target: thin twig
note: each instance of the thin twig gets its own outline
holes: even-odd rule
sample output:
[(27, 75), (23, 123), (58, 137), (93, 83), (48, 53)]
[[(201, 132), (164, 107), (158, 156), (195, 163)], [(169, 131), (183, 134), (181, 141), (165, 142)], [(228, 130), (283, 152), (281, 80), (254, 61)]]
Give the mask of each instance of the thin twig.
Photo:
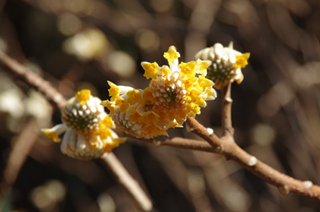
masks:
[(233, 137), (234, 131), (233, 127), (232, 126), (231, 112), (232, 106), (232, 101), (233, 101), (231, 97), (231, 83), (228, 84), (228, 85), (222, 88), (222, 120), (221, 120), (223, 136), (228, 136)]
[(135, 200), (140, 209), (144, 211), (151, 211), (153, 207), (152, 203), (146, 194), (141, 188), (137, 182), (137, 181), (133, 179), (131, 175), (128, 173), (126, 169), (117, 158), (113, 153), (105, 153), (101, 158), (105, 165), (106, 164), (108, 168), (117, 180), (134, 200)]
[(207, 141), (190, 139), (179, 137), (171, 137), (173, 138), (155, 139), (157, 140), (149, 139), (139, 139), (139, 140), (135, 138), (128, 138), (128, 140), (141, 141), (148, 142), (146, 143), (152, 144), (156, 146), (168, 146), (185, 149), (192, 150), (202, 151), (207, 152), (214, 152), (214, 150), (211, 145), (206, 142)]
[[(5, 70), (16, 75), (19, 78), (26, 82), (30, 86), (34, 87), (40, 92), (44, 94), (48, 99), (54, 103), (60, 108), (64, 105), (66, 101), (64, 97), (47, 81), (42, 78), (15, 60), (10, 57), (0, 50), (0, 69), (3, 64)], [(130, 175), (113, 153), (109, 153), (108, 156), (104, 155), (102, 159), (116, 178), (121, 185), (127, 190), (139, 207), (145, 211), (150, 211), (152, 208), (152, 204), (150, 200), (147, 196), (142, 189)]]
[(10, 189), (17, 177), (19, 172), (25, 161), (40, 132), (38, 128), (39, 126), (36, 121), (37, 120), (32, 119), (27, 123), (25, 127), (17, 138), (14, 145), (13, 144), (12, 150), (9, 156), (8, 163), (7, 161), (6, 167), (3, 173), (4, 177), (4, 182), (6, 186)]
[(47, 81), (45, 80), (41, 77), (33, 72), (28, 68), (19, 63), (0, 50), (0, 68), (3, 66), (5, 70), (11, 73), (16, 75), (16, 77), (22, 80), (30, 86), (38, 90), (45, 95), (48, 99), (49, 100), (54, 103), (60, 108), (65, 104), (65, 100), (63, 96)]
[(0, 13), (1, 13), (6, 3), (6, 0), (2, 0), (1, 2), (0, 0)]
[(200, 137), (204, 139), (206, 141), (212, 146), (214, 151), (213, 152), (220, 154), (223, 152), (223, 148), (222, 144), (220, 140), (214, 133), (210, 134), (207, 129), (203, 126), (197, 121), (193, 118), (189, 118), (189, 116), (186, 121), (187, 129), (191, 132), (195, 133), (196, 134)]

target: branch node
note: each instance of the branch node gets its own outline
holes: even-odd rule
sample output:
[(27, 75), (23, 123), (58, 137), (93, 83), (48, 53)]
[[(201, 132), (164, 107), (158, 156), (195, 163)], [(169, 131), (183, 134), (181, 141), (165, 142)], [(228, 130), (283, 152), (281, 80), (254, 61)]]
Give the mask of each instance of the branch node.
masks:
[(310, 181), (304, 181), (304, 184), (307, 189), (310, 189), (313, 185), (314, 184)]
[(251, 156), (248, 163), (249, 166), (255, 166), (256, 165), (258, 160), (257, 159), (256, 157), (252, 156)]
[(214, 130), (211, 128), (207, 128), (207, 131), (210, 136), (214, 133)]
[(225, 97), (225, 101), (229, 103), (232, 103), (233, 101), (231, 97)]
[(220, 146), (218, 146), (214, 148), (214, 152), (218, 154), (222, 154), (223, 150), (223, 148), (221, 144)]
[(290, 191), (289, 186), (288, 185), (285, 185), (278, 187), (279, 192), (284, 195), (287, 195)]

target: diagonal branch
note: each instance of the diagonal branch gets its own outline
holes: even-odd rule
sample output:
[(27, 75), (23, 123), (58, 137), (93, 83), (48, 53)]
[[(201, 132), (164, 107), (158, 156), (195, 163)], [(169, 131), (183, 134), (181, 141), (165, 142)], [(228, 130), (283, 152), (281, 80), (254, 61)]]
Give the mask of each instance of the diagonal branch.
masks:
[[(19, 79), (21, 79), (29, 85), (45, 95), (50, 101), (54, 103), (60, 108), (64, 105), (66, 101), (62, 95), (53, 87), (50, 84), (50, 83), (31, 71), (31, 70), (16, 61), (0, 50), (0, 69), (3, 65), (5, 71), (15, 74)], [(119, 184), (121, 184), (123, 187), (134, 200), (142, 211), (151, 211), (153, 206), (151, 201), (142, 189), (137, 183), (130, 175), (125, 168), (113, 153), (102, 155), (101, 159), (115, 177)]]
[[(212, 147), (215, 148), (219, 145), (222, 147), (222, 151), (220, 154), (226, 157), (226, 159), (235, 161), (249, 171), (272, 185), (276, 186), (282, 194), (294, 193), (300, 195), (318, 200), (320, 200), (320, 186), (314, 184), (310, 181), (301, 181), (288, 176), (276, 170), (271, 167), (260, 161), (255, 157), (249, 154), (239, 147), (233, 140), (233, 138), (230, 139), (228, 135), (221, 138), (217, 138), (216, 136), (212, 138), (206, 137), (206, 140), (209, 144), (213, 143)], [(186, 124), (192, 124), (192, 128), (195, 129), (193, 132), (198, 135), (202, 137), (203, 134), (206, 134), (206, 128), (194, 119), (190, 119)]]
[(138, 204), (139, 207), (144, 211), (152, 211), (153, 206), (151, 201), (146, 194), (141, 188), (135, 179), (133, 179), (126, 169), (113, 153), (105, 153), (101, 158), (104, 163), (108, 168), (119, 183), (124, 186), (126, 190), (130, 195)]
[(60, 108), (65, 104), (65, 100), (63, 96), (47, 81), (43, 79), (43, 78), (36, 74), (26, 67), (19, 63), (17, 61), (10, 57), (2, 51), (0, 49), (0, 68), (4, 66), (4, 70), (9, 72), (26, 83), (30, 86), (36, 89), (47, 97), (47, 99), (54, 103), (55, 104)]

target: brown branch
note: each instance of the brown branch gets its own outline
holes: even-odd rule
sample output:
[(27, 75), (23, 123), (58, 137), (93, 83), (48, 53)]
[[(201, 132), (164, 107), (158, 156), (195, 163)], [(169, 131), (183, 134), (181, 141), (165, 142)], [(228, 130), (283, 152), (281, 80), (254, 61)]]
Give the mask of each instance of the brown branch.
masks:
[(192, 132), (196, 134), (200, 137), (202, 138), (210, 144), (213, 148), (213, 152), (217, 153), (219, 154), (223, 152), (223, 147), (220, 140), (214, 133), (210, 134), (207, 129), (203, 126), (197, 121), (193, 118), (189, 118), (189, 116), (186, 121), (187, 129), (191, 132)]
[(48, 99), (49, 100), (54, 103), (60, 108), (65, 104), (65, 100), (63, 96), (53, 87), (51, 86), (49, 82), (45, 80), (41, 77), (33, 72), (28, 68), (19, 63), (0, 50), (0, 68), (3, 66), (5, 70), (12, 74), (13, 74), (18, 78), (22, 80), (30, 86), (36, 89), (40, 92), (44, 94)]
[(307, 197), (315, 199), (320, 200), (320, 186), (314, 184), (310, 181), (301, 181), (288, 176), (276, 170), (271, 167), (260, 161), (255, 157), (249, 154), (242, 149), (234, 142), (233, 131), (231, 123), (231, 104), (233, 100), (229, 101), (230, 96), (230, 92), (227, 88), (224, 92), (223, 106), (222, 110), (223, 116), (224, 135), (220, 138), (214, 135), (209, 136), (207, 129), (194, 119), (190, 118), (187, 121), (187, 123), (192, 130), (191, 131), (206, 140), (214, 149), (220, 146), (221, 150), (220, 154), (226, 157), (226, 159), (235, 161), (242, 166), (265, 181), (277, 187), (279, 191), (283, 194), (293, 193), (301, 195)]
[(222, 88), (222, 120), (221, 120), (223, 136), (230, 136), (232, 137), (234, 133), (234, 130), (232, 126), (231, 111), (232, 105), (231, 90), (231, 83), (228, 84), (228, 85)]
[(17, 177), (19, 172), (25, 161), (31, 149), (40, 133), (39, 128), (38, 130), (39, 126), (36, 121), (37, 120), (31, 119), (26, 125), (20, 134), (17, 138), (14, 144), (10, 153), (6, 167), (3, 173), (4, 181), (3, 187), (4, 186), (8, 187), (9, 190), (11, 187), (14, 183)]
[(134, 200), (138, 203), (137, 205), (144, 211), (151, 211), (153, 207), (152, 203), (148, 197), (145, 193), (141, 188), (135, 179), (133, 179), (131, 175), (128, 173), (126, 169), (117, 158), (113, 153), (105, 153), (101, 158), (105, 165), (106, 164), (108, 168), (117, 180)]
[(320, 200), (320, 186), (314, 185), (309, 181), (301, 181), (288, 176), (276, 170), (271, 167), (260, 161), (255, 157), (249, 154), (242, 149), (234, 142), (223, 142), (224, 151), (222, 154), (227, 158), (236, 162), (245, 168), (252, 173), (256, 175), (265, 181), (277, 187), (282, 194), (295, 193), (307, 197), (315, 199)]
[[(56, 104), (59, 108), (63, 107), (66, 101), (64, 97), (47, 81), (42, 78), (15, 60), (10, 57), (2, 51), (0, 49), (0, 69), (3, 64), (5, 70), (10, 73), (12, 73), (22, 80), (42, 93), (51, 101)], [(102, 156), (102, 159), (116, 178), (119, 184), (121, 184), (125, 189), (132, 197), (139, 207), (145, 211), (151, 211), (152, 207), (151, 200), (147, 196), (142, 189), (130, 175), (113, 153), (109, 153), (109, 154)]]
[(2, 0), (1, 2), (0, 0), (0, 13), (1, 13), (6, 3), (6, 0)]
[(139, 140), (135, 138), (128, 138), (128, 140), (141, 141), (143, 141), (147, 143), (152, 144), (156, 146), (168, 146), (185, 149), (192, 150), (202, 151), (207, 152), (214, 152), (214, 150), (211, 145), (204, 141), (198, 140), (189, 139), (180, 137), (172, 137), (174, 138), (156, 139), (158, 140), (146, 139), (139, 139)]

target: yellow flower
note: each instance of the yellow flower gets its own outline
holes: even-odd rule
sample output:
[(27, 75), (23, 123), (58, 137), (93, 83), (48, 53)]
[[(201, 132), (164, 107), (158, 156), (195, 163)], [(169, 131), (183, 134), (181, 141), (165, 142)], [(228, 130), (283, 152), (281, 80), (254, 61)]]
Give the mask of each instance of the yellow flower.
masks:
[(206, 59), (211, 61), (212, 65), (208, 67), (207, 72), (207, 78), (211, 80), (216, 84), (214, 86), (216, 89), (220, 89), (225, 86), (234, 81), (236, 81), (238, 84), (242, 82), (243, 78), (243, 74), (242, 73), (241, 68), (245, 68), (248, 63), (248, 61), (250, 54), (248, 53), (243, 54), (233, 49), (232, 43), (230, 43), (229, 47), (223, 47), (220, 43), (216, 43), (214, 46), (204, 49), (198, 52), (195, 57), (197, 59)]
[(195, 70), (196, 62), (193, 61), (188, 63), (181, 62), (179, 66), (181, 70), (181, 75), (184, 77), (194, 77), (196, 73)]
[(111, 118), (107, 114), (101, 104), (101, 100), (96, 97), (91, 96), (89, 90), (84, 90), (77, 93), (73, 98), (69, 99), (61, 111), (63, 124), (60, 124), (50, 129), (42, 129), (42, 132), (46, 134), (48, 138), (56, 142), (60, 142), (59, 135), (65, 132), (61, 144), (61, 151), (71, 157), (79, 159), (91, 159), (101, 157), (106, 152), (110, 152), (113, 148), (117, 147), (120, 143), (126, 140), (119, 138), (112, 130), (114, 124)]
[[(201, 104), (197, 106), (205, 106), (205, 100), (210, 100), (215, 98), (216, 94), (213, 88), (212, 89), (213, 82), (203, 77), (206, 75), (206, 68), (212, 63), (209, 61), (203, 61), (199, 59), (196, 61), (187, 62), (187, 63), (182, 62), (179, 64), (176, 56), (174, 62), (171, 61), (172, 57), (164, 57), (168, 60), (170, 68), (168, 70), (169, 73), (165, 75), (159, 75), (156, 79), (152, 79), (148, 87), (151, 88), (154, 101), (153, 100), (153, 104), (157, 106), (155, 112), (158, 113), (163, 112), (180, 111), (180, 119), (181, 117), (181, 111), (184, 111), (184, 121), (187, 117), (188, 111), (182, 109), (186, 107), (192, 102), (196, 102)], [(175, 48), (171, 46), (168, 52), (175, 51)], [(202, 92), (206, 91), (206, 95)], [(206, 99), (202, 99), (205, 95)], [(170, 120), (174, 122), (177, 120)], [(197, 111), (200, 113), (200, 110)]]
[(141, 94), (142, 93), (138, 90), (132, 90), (127, 92), (128, 100), (127, 98), (128, 103), (132, 105), (136, 103), (138, 103), (142, 101)]
[(164, 54), (164, 58), (168, 60), (168, 61), (172, 63), (177, 59), (181, 56), (180, 55), (179, 52), (177, 52), (175, 47), (174, 46), (170, 46), (168, 52), (165, 52)]
[(119, 88), (119, 95), (112, 101), (106, 101), (102, 104), (110, 110), (110, 114), (116, 126), (121, 130), (125, 132), (138, 138), (151, 138), (158, 135), (166, 134), (166, 130), (157, 127), (157, 123), (160, 118), (159, 115), (152, 111), (152, 106), (148, 105), (153, 103), (153, 97), (150, 89), (140, 90), (135, 89), (122, 86), (113, 85)]
[(159, 68), (158, 64), (154, 62), (155, 63), (142, 62), (141, 64), (143, 68), (145, 71), (144, 75), (147, 79), (152, 78), (152, 79), (156, 78), (159, 70), (158, 70)]
[(117, 127), (127, 133), (139, 138), (151, 138), (160, 135), (167, 135), (168, 128), (181, 127), (187, 117), (193, 117), (200, 112), (200, 108), (206, 106), (206, 100), (211, 100), (216, 97), (216, 93), (212, 86), (214, 83), (205, 77), (206, 73), (206, 69), (212, 62), (199, 60), (186, 63), (182, 62), (179, 64), (178, 59), (180, 55), (174, 46), (170, 46), (168, 52), (164, 53), (164, 57), (168, 60), (169, 66), (165, 65), (160, 67), (157, 63), (150, 63), (146, 62), (140, 63), (145, 71), (144, 77), (151, 80), (148, 87), (143, 90), (138, 90), (131, 88), (126, 88), (114, 85), (112, 86), (119, 88), (119, 92), (108, 92), (111, 97), (111, 101), (105, 101), (104, 105), (110, 110), (110, 114), (114, 121)]
[(236, 68), (245, 68), (247, 66), (248, 62), (247, 62), (250, 56), (250, 53), (244, 53), (246, 54), (237, 55), (236, 58)]
[(109, 95), (112, 97), (111, 100), (114, 100), (119, 94), (120, 89), (113, 83), (109, 81), (108, 82), (108, 83), (110, 87), (109, 91)]
[(67, 128), (68, 127), (64, 124), (60, 124), (50, 129), (41, 129), (41, 131), (45, 134), (46, 134), (47, 137), (55, 142), (60, 142), (61, 138), (60, 140), (59, 135), (63, 133)]
[(91, 94), (90, 90), (84, 90), (77, 92), (76, 97), (79, 102), (81, 105), (88, 101), (90, 98), (90, 94)]

